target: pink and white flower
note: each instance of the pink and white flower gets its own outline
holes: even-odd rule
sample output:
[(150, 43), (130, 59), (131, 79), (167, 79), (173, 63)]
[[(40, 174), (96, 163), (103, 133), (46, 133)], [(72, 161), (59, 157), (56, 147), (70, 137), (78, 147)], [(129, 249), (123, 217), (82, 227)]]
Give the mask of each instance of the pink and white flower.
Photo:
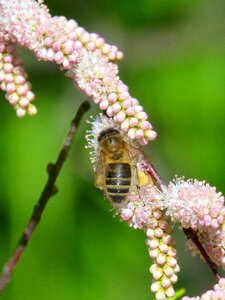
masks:
[[(120, 79), (118, 75), (118, 66), (114, 63), (123, 57), (123, 53), (118, 50), (116, 46), (107, 44), (104, 39), (95, 33), (88, 33), (85, 29), (81, 27), (73, 20), (68, 20), (62, 16), (56, 16), (52, 17), (47, 6), (34, 0), (0, 0), (0, 43), (4, 45), (10, 44), (23, 46), (34, 52), (38, 60), (51, 61), (60, 65), (60, 70), (67, 70), (66, 75), (72, 78), (74, 84), (99, 106), (101, 110), (105, 111), (108, 117), (113, 117), (115, 123), (119, 124), (122, 130), (127, 134), (130, 139), (136, 139), (143, 144), (147, 144), (149, 140), (155, 140), (156, 134), (148, 120), (148, 116), (138, 101), (130, 95), (128, 88)], [(33, 106), (30, 110), (24, 109), (23, 106), (29, 106), (24, 99), (21, 103), (22, 108), (17, 108), (17, 116), (22, 116), (28, 111), (31, 115), (36, 112)], [(0, 63), (3, 63), (2, 57)]]

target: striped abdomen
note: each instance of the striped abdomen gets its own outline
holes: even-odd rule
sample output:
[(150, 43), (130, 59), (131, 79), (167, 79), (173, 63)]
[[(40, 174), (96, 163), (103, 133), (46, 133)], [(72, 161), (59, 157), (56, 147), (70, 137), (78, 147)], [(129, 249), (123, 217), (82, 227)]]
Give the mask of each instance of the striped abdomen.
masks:
[(118, 204), (125, 200), (129, 193), (130, 188), (131, 184), (131, 166), (127, 163), (110, 163), (109, 166), (108, 170), (106, 174), (106, 195), (109, 199)]

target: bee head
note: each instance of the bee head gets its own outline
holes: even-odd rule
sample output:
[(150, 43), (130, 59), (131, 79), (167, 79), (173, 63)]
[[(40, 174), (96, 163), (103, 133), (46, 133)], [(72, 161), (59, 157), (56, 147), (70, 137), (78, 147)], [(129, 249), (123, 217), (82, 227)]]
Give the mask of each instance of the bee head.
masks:
[(98, 138), (99, 145), (103, 147), (102, 148), (107, 150), (108, 152), (113, 153), (118, 151), (121, 147), (121, 145), (123, 141), (119, 131), (113, 128), (110, 128), (106, 130), (101, 132)]

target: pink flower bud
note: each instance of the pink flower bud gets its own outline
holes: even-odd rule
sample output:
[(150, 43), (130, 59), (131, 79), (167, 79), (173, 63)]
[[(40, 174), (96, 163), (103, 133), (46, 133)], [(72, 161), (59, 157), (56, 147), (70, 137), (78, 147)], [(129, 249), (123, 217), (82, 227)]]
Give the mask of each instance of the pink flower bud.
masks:
[(16, 90), (16, 86), (15, 83), (10, 83), (6, 85), (6, 91), (9, 93), (11, 93), (15, 91)]
[(19, 95), (15, 92), (13, 93), (9, 95), (8, 94), (8, 99), (9, 103), (13, 105), (17, 103), (19, 99)]
[(150, 238), (150, 239), (155, 237), (155, 233), (154, 229), (148, 228), (146, 232), (147, 237)]
[(149, 269), (149, 272), (153, 274), (153, 273), (159, 269), (161, 270), (161, 268), (159, 268), (157, 264), (152, 264)]
[(56, 63), (59, 64), (61, 64), (63, 61), (64, 56), (62, 51), (57, 51), (55, 54), (55, 58), (54, 58)]
[(27, 109), (28, 114), (32, 116), (36, 115), (37, 114), (37, 110), (35, 106), (31, 104), (30, 103)]
[(174, 297), (175, 293), (173, 287), (171, 286), (166, 289), (166, 294), (169, 298)]
[(46, 37), (46, 39), (44, 41), (44, 45), (48, 47), (51, 47), (53, 44), (53, 39), (50, 37)]
[(152, 250), (157, 248), (159, 244), (159, 240), (155, 238), (154, 238), (150, 240), (149, 240), (148, 244), (149, 246)]
[(162, 237), (164, 233), (162, 229), (158, 227), (159, 228), (156, 228), (154, 232), (155, 232), (155, 236), (158, 237), (162, 238), (160, 237)]
[(85, 31), (84, 28), (80, 27), (77, 27), (75, 31), (76, 31), (77, 35), (79, 36), (83, 35)]
[(163, 275), (163, 269), (162, 268), (158, 268), (151, 274), (153, 275), (153, 279), (155, 280), (159, 280)]
[(14, 59), (12, 54), (6, 54), (4, 57), (4, 62), (7, 63), (12, 63)]
[(25, 109), (29, 104), (29, 102), (27, 98), (23, 97), (22, 97), (19, 101), (20, 106)]
[[(129, 107), (126, 109), (126, 113), (129, 117), (129, 114), (131, 116), (135, 114), (135, 110), (134, 107)], [(124, 105), (123, 106), (124, 108)]]
[(16, 111), (17, 116), (20, 118), (24, 117), (26, 113), (26, 110), (21, 108), (18, 108)]
[[(132, 107), (133, 109), (132, 104), (132, 103), (131, 99), (126, 99), (126, 100), (122, 102), (122, 104), (123, 108), (127, 108)], [(133, 110), (134, 112), (136, 111), (134, 110)]]
[(121, 109), (121, 105), (118, 103), (114, 103), (112, 106), (113, 113), (116, 113), (114, 114), (118, 113)]
[(138, 129), (136, 132), (135, 137), (137, 139), (143, 138), (144, 137), (144, 133), (142, 129)]
[[(133, 98), (131, 98), (131, 101), (134, 106), (138, 105), (138, 103), (139, 103), (137, 99)], [(135, 112), (140, 112), (138, 111), (137, 111)]]
[(109, 102), (111, 103), (115, 103), (117, 100), (117, 94), (113, 92), (114, 93), (110, 93), (108, 97)]
[(68, 59), (65, 57), (64, 58), (62, 63), (63, 67), (63, 68), (68, 69), (70, 68), (70, 64)]
[(109, 105), (106, 111), (107, 115), (110, 117), (112, 117), (114, 115), (113, 112), (111, 105), (110, 107)]
[(103, 100), (105, 101), (101, 101), (99, 105), (100, 109), (105, 110), (106, 110), (109, 104), (108, 100)]
[(177, 260), (175, 258), (171, 257), (170, 257), (168, 258), (167, 259), (167, 264), (172, 267), (175, 267), (177, 264)]
[(128, 92), (126, 91), (124, 91), (119, 94), (119, 98), (123, 101), (130, 98), (130, 96)]
[(160, 251), (163, 253), (167, 253), (168, 249), (168, 245), (164, 244), (160, 244), (159, 247)]
[(118, 86), (118, 90), (120, 94), (121, 93), (125, 91), (127, 92), (128, 90), (128, 86), (124, 84), (121, 82), (120, 83)]
[(153, 249), (155, 250), (149, 250), (149, 254), (151, 258), (157, 258), (157, 257), (159, 254), (159, 250), (157, 249)]
[(63, 46), (63, 51), (65, 54), (69, 54), (73, 53), (74, 49), (74, 41), (70, 40), (69, 40), (65, 42)]
[(147, 130), (145, 131), (145, 135), (149, 140), (153, 140), (157, 137), (157, 133), (155, 131), (151, 130)]
[(172, 267), (166, 266), (165, 266), (163, 270), (165, 275), (169, 277), (173, 276), (174, 275), (174, 271)]
[(143, 130), (147, 130), (148, 128), (148, 130), (152, 129), (152, 125), (147, 121), (144, 120), (139, 123), (139, 127), (143, 129)]
[(164, 265), (166, 260), (166, 255), (162, 253), (159, 253), (156, 258), (156, 262), (160, 265)]
[(62, 45), (61, 41), (54, 41), (53, 45), (52, 46), (52, 47), (54, 51), (58, 51), (61, 50)]
[(22, 85), (17, 87), (17, 91), (20, 96), (22, 96), (26, 95), (27, 91), (27, 87), (26, 89), (25, 85)]
[(129, 129), (128, 133), (128, 137), (132, 139), (135, 139), (135, 136), (136, 130), (132, 128), (130, 129)]
[(117, 60), (118, 58), (117, 57), (117, 53), (115, 52), (110, 51), (108, 54), (109, 60)]
[(163, 277), (161, 280), (162, 287), (166, 289), (168, 289), (171, 285), (170, 279), (166, 277)]
[(5, 74), (5, 82), (8, 83), (12, 83), (14, 81), (14, 77), (12, 73), (9, 73)]
[(130, 122), (130, 127), (134, 127), (137, 126), (138, 122), (139, 121), (135, 118), (130, 118), (129, 124)]
[(77, 41), (74, 42), (74, 49), (79, 50), (82, 48), (82, 43), (81, 42), (77, 40)]
[(111, 48), (110, 45), (106, 44), (102, 47), (102, 52), (105, 54), (109, 53)]
[(142, 111), (136, 114), (137, 118), (143, 120), (147, 120), (148, 118), (147, 112), (146, 114), (144, 111)]
[(4, 70), (7, 74), (8, 73), (12, 72), (13, 68), (13, 65), (10, 63), (5, 63), (4, 66)]
[(15, 79), (15, 83), (18, 84), (23, 84), (27, 81), (26, 80), (23, 76), (19, 75), (16, 75), (14, 81)]
[[(158, 209), (153, 212), (153, 216), (158, 220), (161, 219), (162, 215), (162, 211)], [(159, 220), (161, 221), (160, 224), (163, 222), (166, 222), (163, 220)]]
[(135, 112), (138, 113), (143, 112), (143, 107), (140, 105), (136, 105), (135, 108)]
[(164, 290), (161, 289), (156, 293), (155, 298), (156, 296), (156, 300), (166, 300), (166, 296)]
[(151, 287), (151, 291), (154, 293), (156, 293), (161, 287), (161, 283), (159, 281), (155, 281), (157, 282), (152, 283)]
[(80, 38), (81, 42), (84, 43), (84, 44), (89, 42), (90, 41), (90, 37), (89, 33), (85, 31), (85, 33), (84, 31)]
[(124, 112), (125, 111), (121, 111), (114, 116), (114, 120), (118, 123), (122, 123), (125, 119), (126, 115)]
[(93, 42), (88, 42), (87, 45), (87, 49), (91, 51), (94, 51), (96, 48), (96, 44)]
[(55, 57), (55, 52), (54, 54), (53, 48), (52, 50), (51, 48), (47, 50), (47, 60), (52, 61), (54, 61)]
[(91, 41), (96, 41), (98, 39), (99, 35), (96, 33), (91, 33), (90, 36)]
[(178, 276), (177, 275), (173, 273), (171, 277), (170, 278), (171, 283), (173, 283), (173, 284), (177, 282), (178, 280)]
[(71, 53), (73, 54), (68, 55), (68, 60), (70, 65), (72, 65), (76, 63), (77, 61), (77, 55), (75, 53)]
[(103, 38), (99, 37), (100, 38), (97, 38), (96, 42), (96, 46), (99, 47), (103, 47), (104, 43), (105, 45), (105, 40)]
[(204, 217), (204, 221), (206, 226), (210, 226), (211, 224), (212, 219), (211, 218), (209, 215), (207, 215)]
[(219, 224), (216, 219), (213, 219), (211, 223), (211, 225), (213, 229), (217, 229), (219, 226)]
[(133, 215), (133, 211), (131, 209), (127, 208), (125, 209), (121, 209), (121, 219), (124, 221), (126, 221), (130, 219)]
[(35, 98), (35, 96), (33, 92), (32, 91), (28, 91), (26, 95), (26, 96), (29, 101), (33, 101)]
[(123, 52), (122, 51), (118, 51), (117, 54), (117, 60), (121, 60), (124, 56)]
[(121, 127), (122, 131), (127, 132), (129, 129), (129, 121), (130, 120), (126, 119), (121, 123)]

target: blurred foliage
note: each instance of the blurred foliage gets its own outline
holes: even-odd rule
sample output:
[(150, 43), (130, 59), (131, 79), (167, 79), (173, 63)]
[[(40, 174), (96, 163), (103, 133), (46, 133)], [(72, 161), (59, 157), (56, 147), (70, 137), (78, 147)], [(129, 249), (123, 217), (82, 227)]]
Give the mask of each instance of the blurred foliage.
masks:
[[(129, 86), (133, 96), (139, 98), (158, 133), (158, 139), (147, 148), (150, 157), (165, 181), (171, 180), (175, 174), (189, 178), (204, 179), (217, 187), (221, 192), (225, 193), (224, 171), (225, 161), (224, 154), (225, 148), (223, 136), (225, 128), (225, 89), (225, 52), (225, 30), (224, 26), (225, 6), (224, 1), (196, 0), (197, 1), (177, 0), (111, 1), (69, 0), (59, 1), (47, 0), (51, 13), (65, 15), (69, 18), (74, 18), (91, 32), (97, 31), (110, 42), (119, 46), (125, 53), (124, 61), (120, 63), (120, 76)], [(2, 297), (7, 300), (46, 300), (50, 297), (55, 300), (86, 299), (122, 300), (155, 299), (149, 290), (151, 279), (148, 269), (151, 264), (144, 241), (144, 233), (131, 229), (117, 219), (113, 219), (109, 204), (103, 200), (103, 194), (94, 188), (92, 167), (89, 161), (88, 151), (84, 149), (85, 141), (84, 137), (88, 124), (83, 122), (73, 146), (72, 152), (61, 174), (57, 184), (60, 191), (49, 203), (44, 213), (43, 218)], [(13, 250), (39, 196), (47, 177), (45, 170), (47, 164), (55, 160), (76, 110), (85, 97), (72, 86), (72, 82), (49, 63), (37, 62), (31, 54), (21, 48), (21, 53), (25, 60), (25, 65), (37, 97), (38, 115), (33, 118), (17, 119), (13, 110), (6, 102), (1, 91), (0, 130), (0, 187), (0, 207), (1, 267)], [(207, 267), (198, 257), (194, 258), (184, 250), (184, 238), (181, 231), (176, 233), (181, 270), (177, 289), (185, 287), (189, 295), (200, 294), (214, 284), (214, 279)], [(99, 110), (93, 105), (90, 114), (95, 115)]]

